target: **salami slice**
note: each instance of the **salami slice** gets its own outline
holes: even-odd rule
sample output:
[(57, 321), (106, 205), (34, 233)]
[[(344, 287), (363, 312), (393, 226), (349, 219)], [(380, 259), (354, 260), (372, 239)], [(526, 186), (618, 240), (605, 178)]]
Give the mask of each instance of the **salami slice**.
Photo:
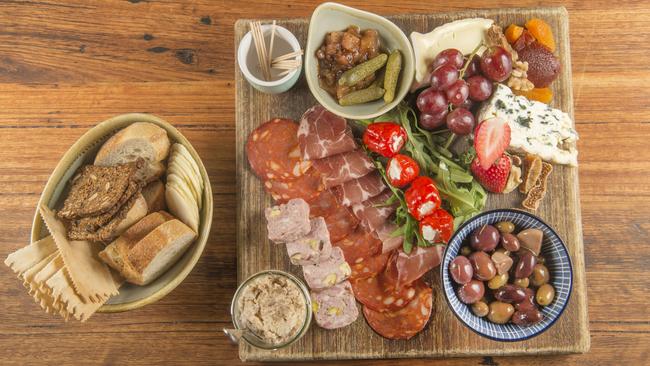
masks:
[(330, 235), (331, 242), (336, 242), (343, 239), (349, 234), (354, 231), (359, 224), (359, 221), (349, 209), (345, 206), (337, 205), (337, 208), (327, 216), (326, 215), (325, 219)]
[(370, 257), (380, 252), (382, 248), (382, 242), (373, 235), (360, 226), (358, 226), (355, 230), (344, 238), (332, 244), (335, 246), (340, 247), (343, 251), (347, 262), (351, 265), (362, 262), (366, 258)]
[(321, 192), (317, 198), (309, 202), (310, 208), (310, 217), (326, 217), (333, 213), (339, 206), (339, 205), (335, 196), (331, 191), (326, 189)]
[(351, 282), (352, 280), (360, 279), (372, 277), (382, 272), (385, 268), (390, 257), (390, 253), (386, 253), (377, 255), (367, 258), (365, 258), (362, 262), (351, 265), (352, 273), (350, 277)]
[(425, 284), (422, 280), (418, 280), (415, 287), (416, 293), (414, 299), (409, 302), (407, 306), (396, 311), (386, 312), (382, 312), (376, 311), (366, 306), (363, 307), (364, 316), (372, 329), (380, 335), (389, 339), (410, 339), (422, 330), (423, 330), (430, 317), (432, 308), (432, 289)]
[(294, 180), (283, 181), (273, 180), (268, 180), (264, 182), (265, 189), (273, 198), (277, 203), (284, 203), (295, 198), (301, 198), (308, 202), (317, 198), (323, 189), (321, 182), (320, 174), (315, 169), (311, 168), (304, 174)]
[(362, 279), (357, 279), (351, 282), (356, 299), (366, 307), (379, 312), (394, 311), (398, 310), (406, 306), (416, 295), (416, 289), (412, 286), (407, 286), (397, 287), (394, 285), (396, 281), (391, 279), (388, 271), (385, 271), (375, 276)]
[(277, 181), (286, 181), (293, 180), (305, 173), (311, 165), (310, 161), (302, 160), (297, 138), (298, 124), (294, 121), (287, 119), (282, 119), (276, 118), (264, 123), (251, 132), (246, 144), (246, 151), (249, 163), (253, 171), (260, 179), (265, 180), (271, 179)]

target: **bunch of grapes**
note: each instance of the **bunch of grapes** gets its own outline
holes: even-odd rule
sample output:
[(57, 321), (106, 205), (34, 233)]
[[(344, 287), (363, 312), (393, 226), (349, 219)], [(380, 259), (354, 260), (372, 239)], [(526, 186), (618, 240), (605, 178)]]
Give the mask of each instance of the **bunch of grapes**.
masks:
[(501, 47), (491, 47), (483, 53), (481, 57), (474, 55), (471, 59), (466, 59), (458, 49), (447, 49), (440, 52), (435, 58), (430, 66), (432, 70), (431, 77), (431, 86), (420, 93), (417, 99), (417, 106), (420, 112), (419, 122), (421, 127), (428, 130), (433, 130), (441, 127), (446, 124), (450, 131), (459, 135), (467, 135), (473, 131), (476, 119), (470, 110), (474, 103), (484, 101), (492, 95), (493, 89), (493, 82), (501, 82), (508, 78), (512, 70), (512, 64), (511, 55)]

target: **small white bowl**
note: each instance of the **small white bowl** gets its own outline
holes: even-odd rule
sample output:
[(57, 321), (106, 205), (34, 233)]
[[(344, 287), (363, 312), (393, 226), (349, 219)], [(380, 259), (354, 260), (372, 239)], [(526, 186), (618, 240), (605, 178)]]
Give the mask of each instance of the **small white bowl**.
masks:
[[(295, 60), (301, 61), (301, 66), (279, 79), (270, 81), (263, 80), (255, 76), (251, 71), (248, 63), (253, 62), (257, 63), (257, 55), (250, 30), (242, 39), (238, 47), (237, 56), (238, 65), (246, 80), (256, 89), (264, 93), (275, 94), (282, 93), (290, 89), (298, 81), (302, 67), (302, 56), (296, 56)], [(274, 48), (277, 46), (278, 38), (281, 38), (289, 44), (292, 50), (288, 52), (298, 51), (301, 49), (300, 45), (296, 37), (289, 31), (286, 28), (276, 25), (275, 43)], [(272, 25), (262, 25), (262, 31), (265, 36), (271, 32)]]

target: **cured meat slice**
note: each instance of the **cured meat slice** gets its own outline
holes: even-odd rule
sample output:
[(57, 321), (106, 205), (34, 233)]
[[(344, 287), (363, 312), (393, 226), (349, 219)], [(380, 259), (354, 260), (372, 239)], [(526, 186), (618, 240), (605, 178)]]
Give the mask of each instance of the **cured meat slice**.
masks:
[(408, 305), (396, 311), (386, 312), (381, 312), (373, 310), (365, 305), (363, 309), (364, 316), (370, 326), (375, 332), (384, 337), (390, 339), (410, 339), (424, 329), (431, 315), (432, 305), (432, 289), (427, 286), (423, 281), (418, 281), (414, 287), (416, 292), (414, 299), (409, 302)]
[(323, 189), (320, 174), (314, 169), (309, 169), (306, 173), (293, 180), (282, 181), (271, 179), (264, 182), (264, 188), (273, 198), (277, 203), (284, 203), (292, 199), (300, 198), (306, 201), (311, 201), (317, 198), (320, 193)]
[(353, 280), (372, 277), (380, 273), (385, 269), (389, 259), (390, 255), (389, 253), (384, 253), (386, 254), (376, 255), (371, 257), (365, 258), (362, 262), (351, 265), (352, 271), (350, 278), (351, 282)]
[(359, 220), (353, 215), (347, 207), (340, 205), (330, 213), (325, 219), (330, 235), (330, 239), (332, 242), (336, 242), (345, 238), (348, 234), (352, 233), (359, 224)]
[(354, 150), (356, 146), (352, 133), (345, 119), (330, 112), (321, 105), (315, 105), (306, 111), (301, 118), (299, 129), (297, 131), (297, 140), (299, 144), (303, 160), (310, 160), (319, 159), (338, 154)]
[(361, 148), (353, 151), (348, 152), (313, 161), (314, 167), (321, 173), (324, 186), (328, 188), (340, 185), (348, 181), (362, 177), (375, 169), (373, 162)]
[(340, 247), (343, 252), (347, 262), (351, 265), (356, 263), (360, 263), (365, 258), (370, 257), (380, 252), (382, 244), (380, 240), (376, 238), (373, 234), (368, 232), (359, 225), (357, 228), (343, 239), (332, 244), (336, 247)]
[(308, 234), (311, 230), (311, 226), (309, 218), (309, 206), (303, 199), (293, 199), (286, 204), (265, 208), (265, 216), (267, 223), (268, 238), (275, 242), (287, 242), (296, 240)]
[(312, 289), (320, 289), (333, 286), (349, 278), (351, 274), (351, 268), (346, 261), (340, 248), (332, 248), (331, 256), (327, 259), (316, 264), (303, 266), (303, 275), (308, 286)]
[(388, 265), (385, 271), (375, 276), (361, 279), (356, 279), (351, 282), (356, 299), (366, 307), (376, 311), (384, 312), (397, 310), (405, 306), (414, 298), (416, 291), (412, 286), (404, 286), (398, 287), (395, 285), (396, 279), (390, 277), (396, 275), (394, 271), (389, 271), (392, 262), (389, 260)]
[(286, 247), (291, 263), (297, 265), (306, 265), (315, 264), (330, 257), (332, 249), (332, 244), (331, 244), (325, 221), (321, 216), (320, 217), (310, 220), (311, 230), (308, 234), (294, 241), (287, 242)]
[(318, 197), (309, 203), (310, 207), (310, 217), (327, 217), (339, 208), (339, 205), (333, 193), (329, 190), (325, 189), (320, 193)]
[(321, 290), (316, 290), (311, 292), (312, 305), (314, 313), (314, 317), (318, 325), (326, 329), (334, 329), (343, 327), (349, 325), (357, 319), (359, 313), (353, 293), (351, 285), (348, 280), (334, 286)]
[(279, 181), (286, 181), (295, 179), (305, 173), (311, 165), (311, 162), (302, 160), (300, 156), (300, 151), (296, 135), (298, 130), (298, 125), (294, 120), (276, 118), (264, 123), (251, 132), (246, 144), (246, 152), (249, 163), (253, 171), (260, 179), (264, 180), (271, 179)]
[(382, 193), (387, 187), (378, 171), (369, 173), (360, 178), (351, 180), (333, 188), (332, 189), (338, 200), (342, 205), (349, 206), (369, 199)]
[(393, 204), (387, 206), (385, 205), (388, 199), (393, 195), (392, 191), (387, 189), (379, 195), (378, 195), (360, 203), (353, 205), (352, 208), (355, 215), (360, 221), (362, 226), (369, 231), (376, 231), (382, 228), (389, 216), (393, 214), (398, 206), (398, 202), (394, 202)]
[(392, 251), (401, 247), (403, 243), (403, 236), (401, 235), (395, 236), (391, 235), (398, 229), (397, 225), (390, 221), (386, 221), (380, 229), (375, 232), (376, 237), (382, 242), (382, 246), (381, 253), (388, 253)]
[(438, 245), (428, 247), (417, 247), (412, 250), (410, 254), (407, 254), (401, 250), (398, 251), (396, 262), (396, 267), (398, 274), (398, 285), (403, 285), (408, 284), (418, 279), (427, 272), (440, 264), (444, 250), (444, 246)]

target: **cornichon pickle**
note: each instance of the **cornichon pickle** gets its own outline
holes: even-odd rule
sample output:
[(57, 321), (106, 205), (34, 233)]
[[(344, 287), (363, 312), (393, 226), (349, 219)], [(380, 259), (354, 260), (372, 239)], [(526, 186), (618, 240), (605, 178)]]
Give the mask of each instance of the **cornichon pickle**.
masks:
[(347, 106), (359, 104), (380, 99), (384, 95), (385, 91), (384, 89), (376, 86), (370, 86), (368, 88), (352, 92), (344, 96), (339, 99), (339, 104), (343, 106)]
[(398, 79), (401, 69), (402, 60), (402, 56), (399, 50), (394, 50), (389, 56), (386, 64), (386, 68), (384, 80), (384, 87), (385, 91), (384, 98), (385, 103), (389, 103), (394, 100)]
[(379, 55), (344, 72), (338, 80), (338, 84), (342, 86), (352, 86), (364, 79), (383, 67), (386, 63), (389, 55), (383, 54), (379, 54)]

